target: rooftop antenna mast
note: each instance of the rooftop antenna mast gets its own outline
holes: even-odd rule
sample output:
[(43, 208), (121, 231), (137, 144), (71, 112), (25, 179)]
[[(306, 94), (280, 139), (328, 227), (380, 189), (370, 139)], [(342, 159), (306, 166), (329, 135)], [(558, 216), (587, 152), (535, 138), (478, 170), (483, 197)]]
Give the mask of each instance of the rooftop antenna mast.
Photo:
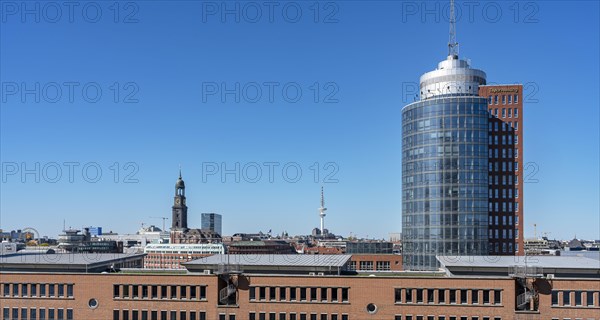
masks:
[(454, 7), (454, 0), (450, 0), (450, 15), (449, 20), (450, 24), (449, 39), (448, 48), (449, 52), (448, 55), (454, 57), (458, 57), (459, 49), (459, 45), (456, 39), (456, 19)]

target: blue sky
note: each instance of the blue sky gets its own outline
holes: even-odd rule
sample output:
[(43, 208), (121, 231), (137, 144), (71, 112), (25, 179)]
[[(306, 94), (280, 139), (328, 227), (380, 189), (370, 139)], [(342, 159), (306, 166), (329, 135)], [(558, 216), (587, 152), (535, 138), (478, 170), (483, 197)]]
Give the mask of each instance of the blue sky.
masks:
[[(318, 225), (320, 186), (325, 186), (327, 212), (326, 227), (338, 234), (382, 238), (401, 230), (401, 112), (421, 74), (431, 70), (446, 56), (448, 39), (447, 2), (394, 1), (278, 2), (267, 8), (262, 2), (181, 1), (77, 2), (72, 8), (48, 6), (47, 2), (0, 2), (1, 150), (2, 172), (0, 214), (0, 229), (34, 228), (42, 235), (56, 236), (63, 226), (100, 226), (120, 233), (135, 232), (141, 223), (162, 225), (157, 216), (170, 216), (179, 164), (186, 180), (190, 226), (200, 226), (200, 212), (223, 213), (223, 233), (268, 231), (307, 234)], [(482, 2), (458, 3), (460, 14), (457, 30), (461, 56), (471, 59), (473, 66), (486, 71), (489, 83), (521, 83), (525, 85), (524, 127), (526, 175), (525, 198), (526, 236), (532, 236), (534, 222), (538, 231), (560, 238), (600, 238), (599, 203), (599, 3), (593, 1)], [(222, 169), (231, 170), (222, 178)]]

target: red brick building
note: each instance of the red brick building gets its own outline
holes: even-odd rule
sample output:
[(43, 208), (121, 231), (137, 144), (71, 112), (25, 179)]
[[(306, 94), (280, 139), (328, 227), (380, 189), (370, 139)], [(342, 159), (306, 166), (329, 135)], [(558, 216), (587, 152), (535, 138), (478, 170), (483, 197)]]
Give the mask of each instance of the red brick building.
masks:
[(488, 108), (490, 113), (489, 130), (489, 170), (488, 187), (489, 196), (488, 247), (490, 255), (524, 255), (523, 232), (524, 218), (523, 191), (524, 186), (523, 155), (523, 85), (518, 84), (514, 85), (498, 85), (480, 86), (479, 95), (488, 98)]
[[(271, 266), (262, 266), (267, 273), (245, 272), (243, 268), (258, 270), (251, 260), (241, 269), (233, 268), (228, 272), (220, 267), (199, 264), (189, 265), (189, 273), (140, 273), (139, 269), (122, 270), (117, 273), (85, 273), (80, 269), (69, 272), (47, 272), (41, 264), (36, 272), (15, 271), (2, 271), (0, 290), (0, 319), (29, 320), (43, 319), (128, 320), (283, 320), (466, 320), (497, 320), (597, 319), (600, 306), (600, 271), (595, 260), (588, 259), (552, 261), (540, 263), (553, 272), (554, 278), (545, 272), (530, 280), (528, 286), (535, 290), (528, 304), (524, 306), (519, 303), (522, 296), (520, 279), (510, 275), (504, 265), (495, 268), (493, 263), (464, 262), (450, 263), (445, 273), (406, 273), (401, 276), (375, 276), (300, 274), (289, 274), (288, 271), (303, 272), (309, 269), (322, 270), (345, 265), (345, 260), (338, 255), (332, 260), (325, 256), (309, 255), (298, 259), (327, 258), (313, 262), (298, 261), (296, 269), (285, 271), (276, 259)], [(269, 255), (261, 259), (268, 259), (276, 255)], [(6, 262), (0, 264), (5, 270)]]

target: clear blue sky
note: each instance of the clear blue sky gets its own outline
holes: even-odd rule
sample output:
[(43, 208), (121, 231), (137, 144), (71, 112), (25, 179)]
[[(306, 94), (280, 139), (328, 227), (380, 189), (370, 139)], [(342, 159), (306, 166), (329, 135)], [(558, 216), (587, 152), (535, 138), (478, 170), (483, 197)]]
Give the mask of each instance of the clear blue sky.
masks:
[[(169, 216), (180, 163), (187, 187), (190, 226), (200, 226), (200, 212), (223, 213), (223, 233), (268, 231), (307, 234), (318, 225), (320, 186), (324, 184), (328, 211), (326, 227), (337, 234), (387, 238), (388, 232), (401, 232), (401, 110), (421, 74), (431, 70), (447, 55), (448, 29), (444, 2), (382, 1), (294, 2), (275, 2), (271, 9), (260, 2), (239, 2), (239, 23), (234, 14), (221, 15), (223, 9), (235, 9), (236, 2), (156, 1), (120, 2), (116, 8), (112, 1), (78, 2), (72, 8), (47, 6), (45, 2), (27, 1), (25, 9), (40, 13), (22, 13), (22, 2), (0, 1), (1, 150), (2, 172), (0, 215), (0, 229), (34, 227), (43, 235), (57, 236), (65, 219), (67, 226), (95, 225), (121, 233), (137, 231), (141, 223), (162, 225), (157, 216)], [(599, 5), (597, 1), (476, 2), (472, 8), (458, 2), (462, 14), (457, 27), (461, 56), (470, 58), (473, 66), (487, 72), (489, 83), (524, 83), (525, 89), (524, 133), (528, 183), (525, 187), (526, 236), (533, 236), (533, 224), (554, 238), (599, 238)], [(216, 162), (231, 169), (240, 164), (239, 184), (233, 175), (206, 175)], [(240, 101), (232, 94), (220, 95), (222, 83), (230, 91), (240, 84)], [(270, 183), (267, 162), (278, 163)], [(78, 163), (69, 182), (69, 162)], [(315, 162), (319, 164), (318, 182), (314, 182)], [(93, 182), (97, 166), (103, 175)], [(256, 164), (261, 167), (262, 176), (256, 178)], [(115, 181), (115, 161), (121, 167)], [(35, 170), (22, 177), (22, 168)], [(303, 175), (293, 181), (299, 166)], [(298, 87), (303, 91), (294, 104)]]

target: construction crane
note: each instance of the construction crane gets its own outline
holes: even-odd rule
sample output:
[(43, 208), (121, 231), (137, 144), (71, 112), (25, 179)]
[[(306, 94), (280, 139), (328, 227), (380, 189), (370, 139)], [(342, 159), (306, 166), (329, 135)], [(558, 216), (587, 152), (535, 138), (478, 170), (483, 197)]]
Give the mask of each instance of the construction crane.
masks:
[(151, 218), (158, 219), (162, 219), (162, 230), (163, 232), (167, 231), (165, 229), (165, 221), (169, 219), (168, 217), (148, 217)]

